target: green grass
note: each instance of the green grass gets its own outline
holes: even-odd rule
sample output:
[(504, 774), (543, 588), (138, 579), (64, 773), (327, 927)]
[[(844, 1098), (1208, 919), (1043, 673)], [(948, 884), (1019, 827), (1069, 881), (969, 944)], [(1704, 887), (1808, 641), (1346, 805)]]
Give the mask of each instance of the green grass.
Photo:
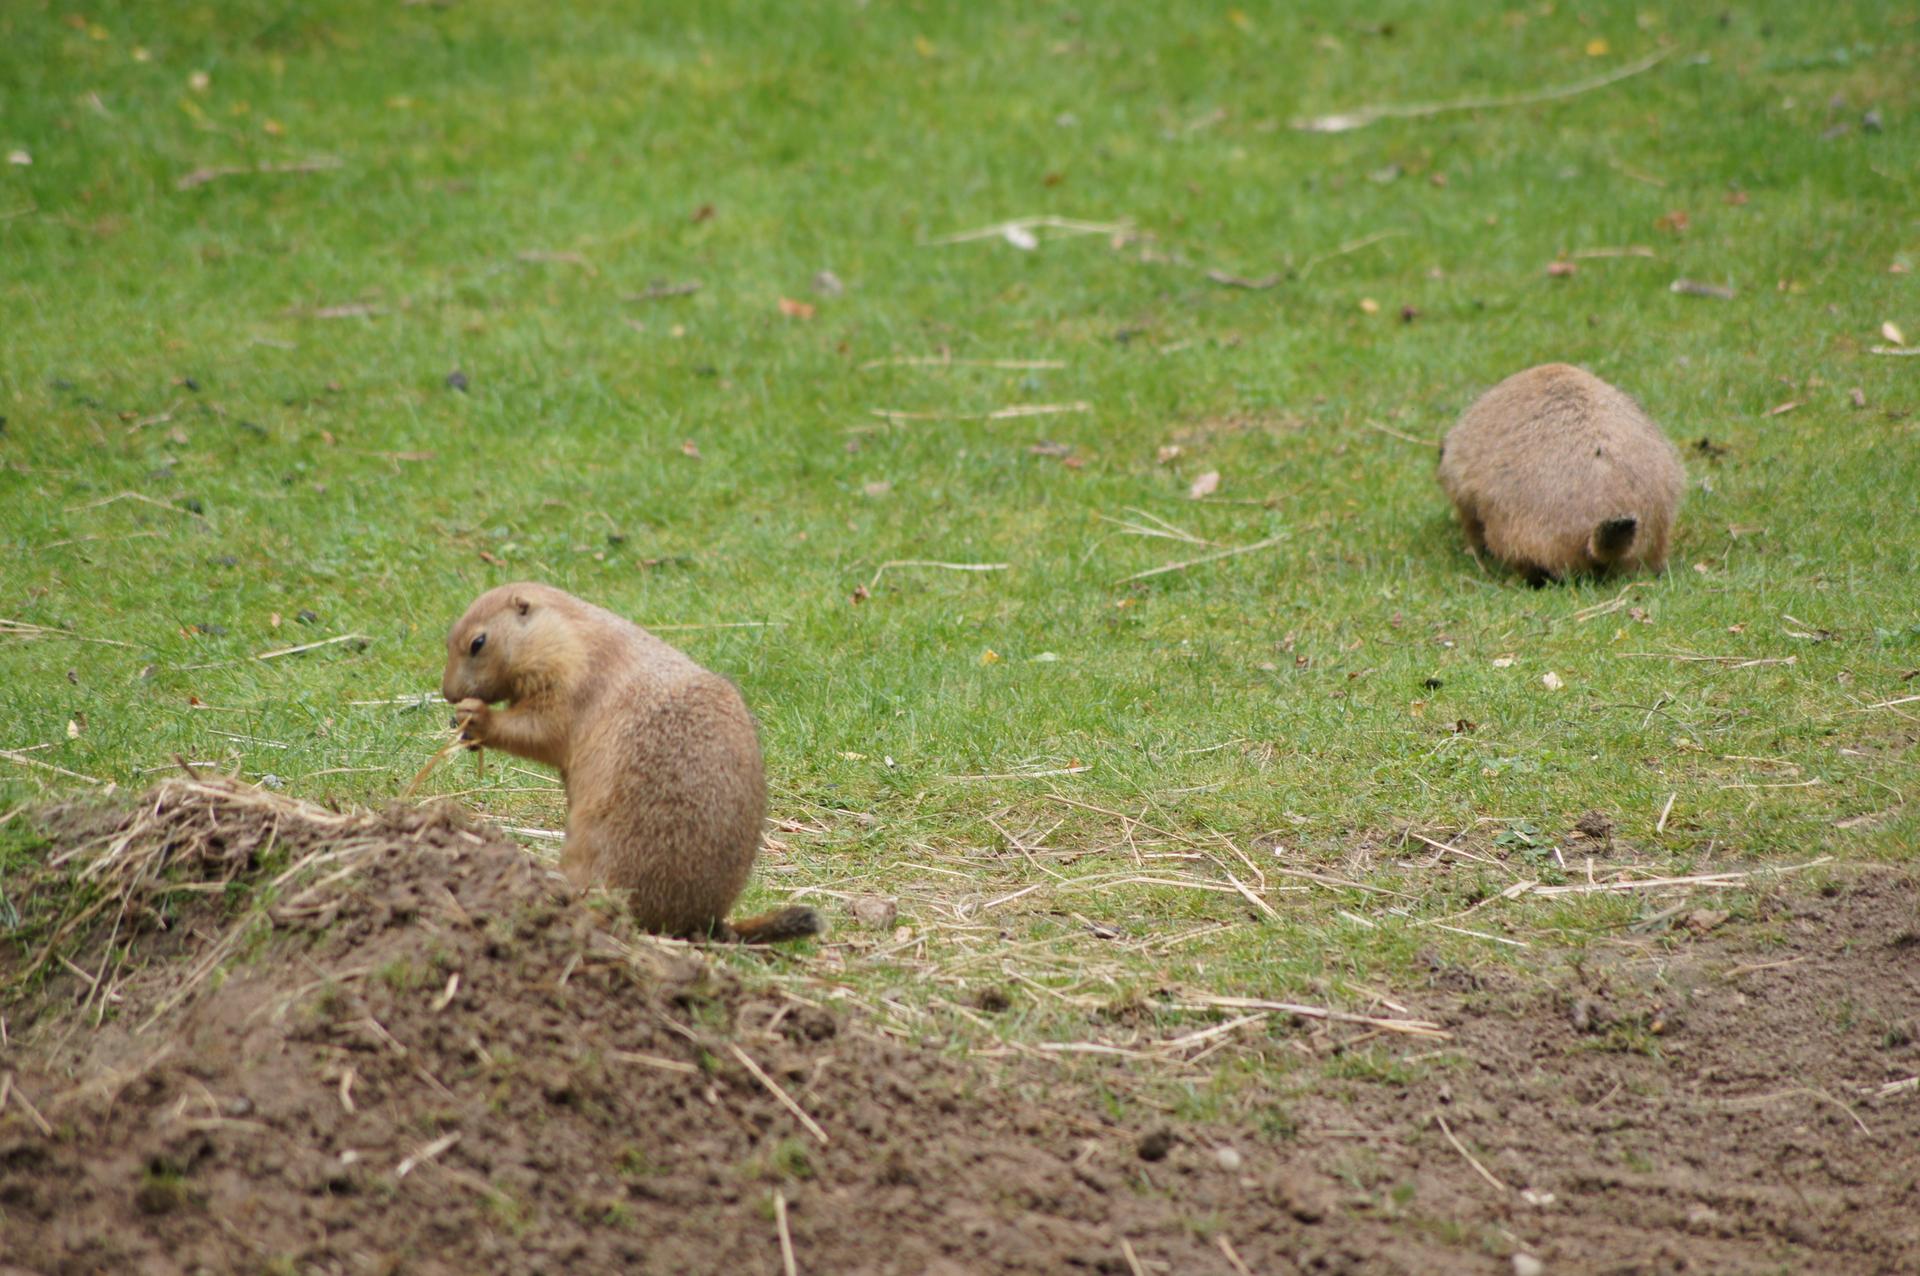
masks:
[[(762, 719), (777, 816), (818, 829), (783, 833), (749, 907), (802, 887), (898, 895), (915, 944), (798, 963), (918, 1033), (1110, 1039), (1205, 1025), (1097, 1013), (1170, 987), (1353, 1003), (1426, 978), (1418, 954), (1505, 961), (1501, 947), (1417, 925), (1526, 876), (1552, 880), (1551, 846), (1583, 811), (1610, 811), (1622, 849), (1658, 867), (1911, 856), (1917, 705), (1863, 709), (1920, 689), (1920, 438), (1914, 361), (1868, 354), (1887, 321), (1919, 340), (1919, 29), (1901, 5), (1579, 6), (1381, 5), (1375, 25), (1245, 6), (732, 4), (27, 4), (0, 13), (0, 148), (32, 157), (0, 171), (0, 616), (73, 633), (0, 644), (0, 748), (127, 787), (186, 756), (315, 797), (374, 803), (393, 797), (443, 738), (444, 710), (375, 703), (436, 686), (444, 628), (489, 584), (537, 576), (663, 628), (681, 645), (739, 682)], [(1671, 575), (1635, 584), (1621, 609), (1582, 620), (1620, 585), (1529, 590), (1469, 560), (1432, 476), (1432, 440), (1481, 388), (1548, 359), (1579, 361), (1638, 395), (1686, 448), (1690, 486)], [(1266, 921), (1235, 895), (1139, 883), (1063, 888), (1134, 868), (1121, 820), (1048, 794), (1416, 898), (1276, 889)], [(1563, 101), (1304, 134), (1289, 119), (1371, 104), (1499, 95), (1584, 79), (1663, 47), (1673, 54), (1645, 75)], [(1473, 924), (1533, 941), (1526, 965), (1632, 925), (1636, 903), (1580, 900), (1481, 908)], [(557, 826), (564, 807), (549, 783), (495, 760), (479, 782), (462, 762), (431, 782), (513, 823)], [(1119, 579), (1201, 550), (1121, 532), (1131, 507), (1228, 546), (1278, 537), (1273, 548), (1128, 584)], [(940, 236), (1038, 212), (1131, 225), (1136, 233), (939, 245)], [(0, 813), (84, 784), (0, 759)], [(1090, 411), (1026, 419), (882, 421), (874, 415), (1086, 402)], [(1394, 867), (1474, 822), (1481, 863), (1415, 873)], [(958, 358), (1058, 361), (1057, 369), (864, 367), (949, 349)], [(320, 159), (338, 168), (177, 182), (195, 169)], [(968, 1020), (934, 1007), (999, 982), (1014, 1004)], [(993, 574), (896, 567), (853, 602), (885, 562), (1009, 563)], [(1570, 279), (1546, 274), (1559, 255), (1633, 244), (1655, 255), (1583, 257)], [(1730, 302), (1671, 293), (1678, 276), (1735, 286)], [(350, 633), (358, 642), (262, 662), (255, 653)], [(1206, 269), (1285, 279), (1264, 292), (1218, 286)], [(630, 301), (654, 280), (701, 282), (691, 297)], [(1082, 859), (1031, 862), (1005, 840), (1045, 841)], [(1637, 654), (1676, 652), (1793, 662), (1734, 667)], [(1138, 943), (1231, 922), (1159, 953)], [(15, 819), (0, 857), (34, 853)], [(1155, 863), (1224, 882), (1206, 860)]]

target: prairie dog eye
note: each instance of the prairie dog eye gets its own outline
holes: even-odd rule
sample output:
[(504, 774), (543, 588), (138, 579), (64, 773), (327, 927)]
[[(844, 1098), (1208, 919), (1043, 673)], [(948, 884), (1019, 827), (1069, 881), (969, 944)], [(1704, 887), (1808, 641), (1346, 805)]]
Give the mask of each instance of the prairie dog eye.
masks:
[(482, 633), (475, 636), (471, 642), (469, 648), (469, 655), (478, 655), (486, 643), (486, 634)]

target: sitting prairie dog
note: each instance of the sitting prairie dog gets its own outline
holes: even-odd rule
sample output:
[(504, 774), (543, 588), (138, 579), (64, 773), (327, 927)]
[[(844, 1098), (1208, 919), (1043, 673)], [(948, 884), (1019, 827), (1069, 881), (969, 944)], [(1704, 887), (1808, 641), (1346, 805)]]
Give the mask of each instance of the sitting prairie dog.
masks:
[(1489, 390), (1468, 408), (1443, 442), (1438, 478), (1454, 505), (1474, 553), (1486, 550), (1537, 586), (1575, 574), (1665, 568), (1670, 535), (1686, 480), (1677, 449), (1632, 398), (1592, 374), (1566, 364), (1546, 364), (1513, 375)]
[(725, 916), (746, 883), (759, 845), (767, 799), (756, 724), (736, 687), (641, 627), (558, 589), (532, 582), (493, 588), (476, 599), (449, 633), (442, 689), (466, 740), (559, 768), (569, 804), (561, 871), (580, 890), (597, 886), (628, 893), (637, 923), (660, 934), (766, 943), (817, 934), (822, 926), (814, 909), (793, 907), (730, 923)]

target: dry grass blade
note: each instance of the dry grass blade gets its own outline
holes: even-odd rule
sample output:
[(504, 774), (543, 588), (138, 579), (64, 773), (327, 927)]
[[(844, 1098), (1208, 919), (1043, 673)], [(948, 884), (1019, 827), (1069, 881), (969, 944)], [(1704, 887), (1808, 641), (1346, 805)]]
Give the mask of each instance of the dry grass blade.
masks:
[(1138, 572), (1115, 581), (1117, 585), (1161, 575), (1228, 558), (1270, 548), (1280, 543), (1285, 537), (1277, 535), (1252, 544), (1224, 549), (1216, 552)]
[(305, 652), (334, 645), (356, 641), (366, 642), (370, 640), (367, 635), (356, 633), (349, 633), (326, 639), (267, 651), (254, 655), (255, 660), (264, 661)]
[(889, 570), (899, 568), (926, 568), (978, 573), (1010, 570), (1010, 563), (960, 563), (930, 560), (888, 560), (880, 565), (868, 583), (869, 592), (876, 587), (882, 576)]
[(66, 640), (132, 648), (135, 644), (123, 641), (83, 636), (63, 628), (46, 626), (15, 620), (0, 618), (0, 637), (12, 636), (27, 639), (46, 637), (61, 638)]
[(455, 1132), (443, 1136), (424, 1146), (403, 1160), (395, 1167), (395, 1178), (404, 1178), (421, 1164), (430, 1162), (449, 1149), (460, 1140), (462, 1134)]
[(1831, 863), (1833, 856), (1823, 856), (1800, 864), (1723, 873), (1621, 880), (1548, 886), (1531, 883), (1518, 883), (1503, 893), (1502, 898), (1515, 898), (1528, 893), (1541, 897), (1626, 892), (1684, 887), (1723, 888), (1740, 886), (1764, 878), (1795, 873)]
[(826, 1131), (737, 1044), (729, 1043), (729, 1050), (756, 1080), (812, 1134), (824, 1145), (830, 1142)]
[(784, 1276), (797, 1276), (797, 1264), (788, 1219), (787, 1201), (782, 1190), (776, 1188), (773, 1193), (773, 1202)]
[(1508, 95), (1467, 98), (1441, 103), (1402, 105), (1372, 105), (1346, 112), (1294, 120), (1291, 126), (1300, 131), (1330, 133), (1349, 131), (1386, 119), (1422, 118), (1456, 112), (1517, 107), (1568, 98), (1602, 88), (1647, 71), (1671, 55), (1673, 49), (1663, 49), (1604, 74), (1564, 85)]
[(859, 370), (864, 371), (885, 367), (974, 367), (1013, 370), (1040, 370), (1061, 369), (1066, 366), (1065, 361), (1044, 359), (990, 359), (958, 358), (944, 356), (903, 356), (871, 360), (859, 365)]
[(1452, 1034), (1430, 1021), (1407, 1018), (1391, 1018), (1351, 1013), (1310, 1005), (1234, 996), (1204, 995), (1185, 1008), (1196, 1009), (1213, 1008), (1287, 1014), (1305, 1018), (1364, 1025), (1386, 1031), (1439, 1040), (1451, 1039)]
[(1448, 1141), (1461, 1155), (1478, 1175), (1497, 1190), (1506, 1193), (1511, 1193), (1513, 1189), (1490, 1172), (1465, 1146), (1454, 1134), (1443, 1116), (1436, 1112), (1434, 1115), (1440, 1129)]

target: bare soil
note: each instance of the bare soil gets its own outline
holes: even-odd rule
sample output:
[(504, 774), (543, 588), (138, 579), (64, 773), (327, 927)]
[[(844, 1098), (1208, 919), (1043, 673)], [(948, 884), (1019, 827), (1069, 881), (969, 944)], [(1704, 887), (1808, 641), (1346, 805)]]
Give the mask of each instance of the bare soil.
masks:
[[(782, 1219), (798, 1272), (1517, 1272), (1537, 1258), (1547, 1273), (1920, 1272), (1920, 1082), (1920, 958), (1920, 909), (1905, 877), (1864, 871), (1826, 894), (1780, 896), (1768, 916), (1504, 981), (1441, 965), (1409, 999), (1457, 1034), (1445, 1060), (1375, 1079), (1320, 1081), (1286, 1101), (1298, 1128), (1287, 1138), (1222, 1127), (1119, 1127), (1093, 1098), (1098, 1069), (1044, 1061), (973, 1063), (891, 1041), (851, 1019), (715, 967), (699, 950), (635, 938), (610, 915), (567, 897), (523, 851), (444, 807), (325, 819), (206, 786), (149, 803), (140, 889), (89, 920), (55, 976), (22, 981), (40, 950), (0, 944), (0, 980), (15, 991), (0, 1068), (0, 1273), (783, 1271)], [(48, 854), (113, 846), (134, 819), (126, 811), (53, 813)], [(301, 864), (263, 917), (226, 881), (257, 882)], [(127, 848), (108, 869), (130, 881)]]

